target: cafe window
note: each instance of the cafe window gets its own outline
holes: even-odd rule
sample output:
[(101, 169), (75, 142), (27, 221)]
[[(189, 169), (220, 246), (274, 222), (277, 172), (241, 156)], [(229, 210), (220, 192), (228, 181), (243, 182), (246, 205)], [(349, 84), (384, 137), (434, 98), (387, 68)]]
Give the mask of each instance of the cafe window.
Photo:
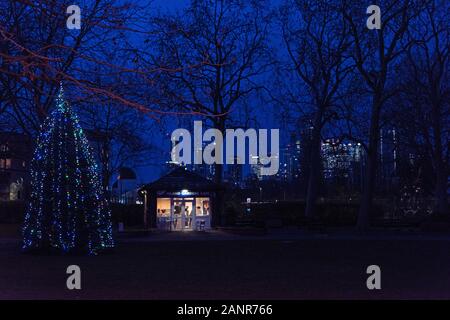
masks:
[(203, 198), (196, 198), (196, 216), (205, 216), (210, 215), (210, 200), (209, 198), (205, 198), (201, 197)]
[(170, 198), (157, 198), (157, 216), (160, 217), (168, 217), (170, 216), (171, 200)]

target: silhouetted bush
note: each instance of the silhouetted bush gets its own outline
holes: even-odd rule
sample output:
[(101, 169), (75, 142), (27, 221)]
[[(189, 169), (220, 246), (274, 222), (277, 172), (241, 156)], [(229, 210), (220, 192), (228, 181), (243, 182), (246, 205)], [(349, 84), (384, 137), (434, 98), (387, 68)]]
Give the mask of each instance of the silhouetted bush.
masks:
[[(129, 205), (115, 204), (111, 204), (112, 216), (112, 220), (116, 228), (118, 222), (123, 222), (127, 226), (132, 226), (143, 225), (143, 205), (133, 204)], [(10, 224), (17, 223), (22, 223), (23, 221), (26, 209), (26, 203), (22, 201), (0, 201), (0, 223)]]
[(21, 201), (0, 201), (0, 223), (22, 223), (24, 218), (26, 206), (25, 202)]
[(432, 214), (432, 215), (425, 217), (422, 222), (421, 220), (420, 227), (422, 231), (439, 232), (446, 232), (450, 231), (450, 215), (434, 214)]
[[(354, 202), (333, 200), (328, 200), (320, 201), (316, 207), (316, 213), (312, 219), (306, 219), (304, 215), (305, 209), (305, 201), (299, 200), (297, 201), (282, 201), (267, 203), (253, 203), (246, 206), (251, 210), (246, 217), (253, 217), (255, 223), (259, 223), (265, 221), (281, 220), (282, 226), (296, 226), (306, 225), (312, 223), (330, 226), (352, 226), (356, 224), (359, 207), (359, 203), (355, 201)], [(384, 216), (382, 206), (374, 204), (372, 211), (371, 218), (375, 218)], [(245, 212), (242, 216), (246, 216)]]
[(143, 225), (144, 208), (143, 205), (137, 204), (120, 204), (112, 203), (111, 205), (112, 215), (112, 220), (115, 228), (119, 222), (123, 222), (125, 226), (138, 226)]
[(239, 214), (239, 213), (234, 206), (227, 206), (225, 209), (225, 226), (233, 226), (236, 224), (236, 220)]

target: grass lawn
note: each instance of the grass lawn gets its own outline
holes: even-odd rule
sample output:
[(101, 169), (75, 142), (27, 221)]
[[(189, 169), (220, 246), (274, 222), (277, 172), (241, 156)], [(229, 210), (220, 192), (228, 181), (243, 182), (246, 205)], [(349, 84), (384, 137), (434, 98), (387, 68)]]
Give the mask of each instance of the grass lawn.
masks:
[[(331, 299), (366, 298), (370, 299), (389, 298), (411, 299), (450, 298), (450, 242), (446, 240), (378, 240), (313, 239), (275, 240), (271, 239), (249, 240), (243, 236), (242, 240), (172, 241), (139, 241), (119, 243), (113, 254), (95, 257), (73, 256), (37, 256), (20, 254), (19, 241), (0, 239), (0, 298), (5, 299), (273, 299), (301, 299), (322, 298)], [(380, 265), (382, 273), (381, 278), (382, 290), (370, 292), (366, 287), (366, 267), (372, 264)], [(82, 275), (82, 290), (66, 290), (66, 267), (72, 264), (80, 265)]]

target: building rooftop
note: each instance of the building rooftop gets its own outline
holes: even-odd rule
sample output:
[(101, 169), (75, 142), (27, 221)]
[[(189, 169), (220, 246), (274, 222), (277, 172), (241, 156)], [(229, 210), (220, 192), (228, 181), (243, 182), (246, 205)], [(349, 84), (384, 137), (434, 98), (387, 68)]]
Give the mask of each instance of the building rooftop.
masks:
[(221, 187), (213, 182), (205, 178), (182, 167), (180, 167), (173, 170), (169, 173), (163, 176), (159, 179), (151, 183), (145, 185), (140, 188), (140, 190), (158, 191), (179, 191), (183, 189), (196, 192), (197, 191), (217, 191)]

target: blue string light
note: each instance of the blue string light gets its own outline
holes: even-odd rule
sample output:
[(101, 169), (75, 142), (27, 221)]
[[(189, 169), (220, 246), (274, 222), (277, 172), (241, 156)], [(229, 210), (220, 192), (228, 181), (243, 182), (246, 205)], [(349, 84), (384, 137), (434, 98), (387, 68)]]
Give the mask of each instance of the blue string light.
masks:
[(91, 153), (88, 141), (79, 123), (78, 119), (64, 98), (64, 93), (61, 85), (56, 102), (56, 107), (43, 124), (37, 140), (37, 145), (31, 165), (31, 189), (30, 202), (25, 217), (23, 232), (23, 251), (48, 250), (55, 250), (62, 253), (75, 252), (86, 252), (91, 255), (115, 247), (112, 235), (111, 213), (107, 202), (103, 195), (97, 166)]

